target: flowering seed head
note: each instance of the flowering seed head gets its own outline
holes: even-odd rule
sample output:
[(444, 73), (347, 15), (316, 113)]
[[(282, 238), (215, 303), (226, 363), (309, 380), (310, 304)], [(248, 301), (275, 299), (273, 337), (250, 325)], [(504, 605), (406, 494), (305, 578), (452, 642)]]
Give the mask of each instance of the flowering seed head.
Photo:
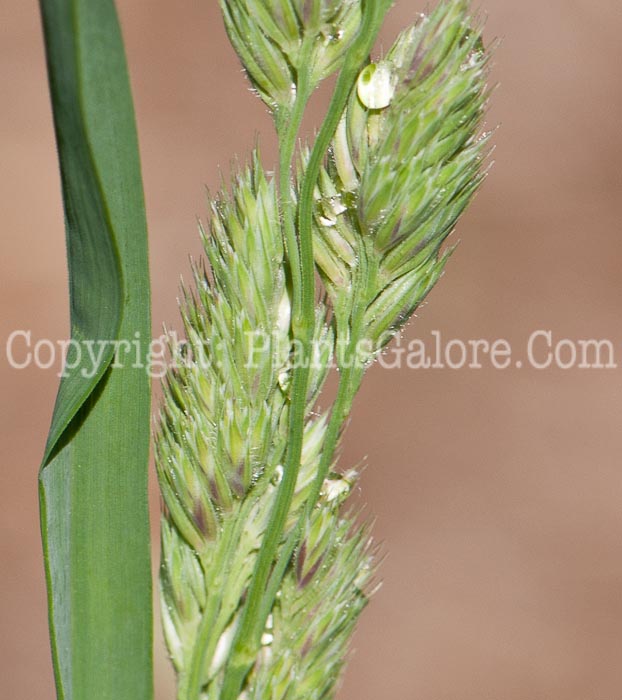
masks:
[[(361, 0), (220, 0), (226, 28), (232, 43), (261, 98), (275, 111), (291, 105), (295, 98), (299, 75), (302, 70), (309, 70), (311, 84), (315, 85), (339, 68), (345, 52), (358, 31), (361, 19)], [(310, 53), (304, 54), (303, 45), (311, 46)]]
[[(337, 315), (344, 318), (342, 326), (347, 326), (357, 288), (368, 285), (361, 293), (369, 300), (365, 317), (366, 335), (377, 352), (411, 316), (441, 275), (447, 258), (441, 247), (483, 179), (482, 165), (487, 151), (489, 134), (480, 135), (480, 126), (486, 105), (488, 52), (484, 49), (479, 21), (469, 16), (467, 0), (442, 3), (429, 15), (402, 33), (384, 59), (363, 68), (335, 137), (328, 167), (318, 182), (316, 214), (316, 259)], [(343, 212), (328, 217), (325, 213), (328, 203), (336, 198), (347, 206)], [(363, 254), (369, 264), (365, 281), (357, 278), (358, 261)]]
[[(466, 0), (449, 0), (401, 34), (383, 60), (363, 65), (315, 188), (313, 227), (315, 261), (327, 295), (316, 302), (310, 367), (299, 469), (270, 571), (282, 572), (273, 604), (269, 598), (254, 639), (237, 646), (250, 585), (280, 487), (285, 483), (293, 371), (302, 357), (292, 329), (292, 272), (284, 252), (281, 213), (273, 181), (265, 175), (256, 155), (251, 166), (235, 176), (230, 192), (211, 200), (209, 224), (201, 232), (207, 263), (194, 265), (194, 286), (182, 289), (181, 313), (188, 342), (186, 355), (167, 374), (156, 440), (156, 463), (163, 500), (161, 593), (164, 633), (178, 676), (180, 697), (188, 697), (189, 678), (200, 681), (200, 700), (220, 700), (230, 668), (246, 673), (238, 700), (326, 700), (332, 697), (354, 625), (368, 598), (374, 563), (367, 526), (341, 508), (357, 479), (356, 472), (336, 473), (327, 414), (314, 412), (333, 357), (340, 369), (358, 362), (345, 385), (352, 399), (368, 362), (413, 313), (441, 275), (447, 256), (442, 246), (481, 181), (487, 136), (477, 137), (486, 101), (486, 67), (488, 58)], [(220, 0), (229, 35), (260, 95), (274, 111), (289, 108), (302, 70), (314, 85), (338, 66), (361, 21), (361, 0)], [(303, 148), (298, 167), (299, 182), (309, 156)], [(350, 351), (364, 340), (367, 351)], [(292, 182), (292, 200), (297, 204), (297, 185)]]
[[(202, 697), (217, 700), (249, 583), (283, 474), (288, 424), (290, 380), (296, 358), (291, 329), (291, 303), (274, 185), (265, 175), (256, 156), (252, 166), (234, 177), (231, 194), (224, 193), (210, 202), (210, 225), (201, 232), (209, 268), (194, 264), (194, 289), (184, 289), (182, 312), (188, 344), (187, 357), (167, 375), (156, 441), (156, 463), (165, 509), (162, 525), (161, 589), (163, 625), (170, 654), (177, 671), (181, 696), (189, 674), (202, 619), (212, 613), (208, 644), (211, 650), (202, 669)], [(280, 698), (284, 686), (291, 697), (314, 698), (318, 663), (325, 663), (329, 672), (317, 689), (333, 687), (354, 621), (364, 604), (370, 560), (365, 530), (354, 528), (352, 519), (339, 514), (339, 507), (349, 492), (356, 475), (332, 475), (304, 527), (302, 540), (287, 569), (269, 627), (264, 631), (257, 663), (247, 679), (243, 698)], [(300, 469), (285, 527), (285, 536), (298, 524), (315, 481), (324, 445), (327, 416), (312, 413), (332, 360), (334, 339), (324, 303), (317, 304), (307, 410)], [(339, 604), (335, 609), (317, 593), (323, 587)], [(309, 620), (312, 607), (320, 619)]]

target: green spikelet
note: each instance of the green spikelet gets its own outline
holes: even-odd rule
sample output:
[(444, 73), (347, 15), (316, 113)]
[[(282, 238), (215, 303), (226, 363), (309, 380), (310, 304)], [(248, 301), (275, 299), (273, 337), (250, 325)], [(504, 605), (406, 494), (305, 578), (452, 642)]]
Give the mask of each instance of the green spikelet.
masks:
[(373, 572), (367, 528), (354, 528), (351, 516), (340, 518), (338, 504), (333, 505), (322, 499), (307, 526), (295, 559), (295, 564), (287, 573), (263, 637), (264, 646), (250, 677), (248, 700), (317, 700), (333, 697), (335, 684), (345, 660), (348, 642), (357, 619), (368, 600), (368, 591)]
[(263, 100), (272, 110), (290, 106), (295, 98), (299, 72), (312, 66), (310, 83), (314, 86), (337, 69), (344, 54), (358, 30), (361, 20), (361, 0), (220, 0), (227, 32), (254, 86)]

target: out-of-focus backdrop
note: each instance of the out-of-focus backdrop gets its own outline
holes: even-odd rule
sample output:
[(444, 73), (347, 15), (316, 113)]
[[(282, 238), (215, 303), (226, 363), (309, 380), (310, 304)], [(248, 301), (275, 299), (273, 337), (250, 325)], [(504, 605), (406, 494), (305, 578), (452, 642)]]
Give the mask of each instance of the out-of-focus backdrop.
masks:
[[(434, 330), (446, 341), (505, 338), (513, 347), (512, 368), (402, 370), (373, 367), (358, 399), (342, 453), (344, 466), (366, 461), (361, 496), (376, 519), (375, 533), (388, 555), (381, 568), (383, 586), (362, 618), (340, 696), (343, 700), (619, 700), (622, 690), (622, 369), (533, 368), (527, 360), (527, 341), (536, 330), (551, 331), (553, 344), (563, 340), (559, 358), (566, 363), (581, 339), (608, 339), (622, 364), (622, 77), (622, 6), (615, 0), (486, 1), (488, 39), (501, 38), (491, 81), (499, 83), (488, 118), (489, 127), (499, 125), (493, 172), (453, 238), (462, 240), (444, 278), (405, 333), (405, 341), (421, 337), (432, 351)], [(62, 210), (37, 3), (0, 0), (0, 201), (3, 233), (0, 260), (0, 621), (0, 683), (3, 697), (24, 700), (53, 697), (37, 508), (36, 478), (58, 382), (54, 369), (11, 369), (4, 346), (13, 330), (31, 330), (33, 341), (68, 337), (68, 315)], [(259, 134), (266, 162), (274, 162), (275, 143), (264, 107), (250, 94), (213, 1), (119, 0), (136, 104), (150, 232), (154, 330), (158, 335), (163, 321), (175, 326), (178, 277), (189, 272), (188, 256), (201, 254), (194, 217), (205, 214), (204, 185), (215, 189), (234, 156), (243, 161)], [(424, 4), (401, 0), (392, 12), (383, 35), (383, 46)], [(159, 637), (156, 642), (158, 700), (173, 698), (173, 683)], [(545, 336), (537, 336), (535, 361), (546, 360)], [(157, 539), (157, 494), (152, 487), (154, 543)], [(323, 95), (319, 95), (309, 130), (321, 115)]]

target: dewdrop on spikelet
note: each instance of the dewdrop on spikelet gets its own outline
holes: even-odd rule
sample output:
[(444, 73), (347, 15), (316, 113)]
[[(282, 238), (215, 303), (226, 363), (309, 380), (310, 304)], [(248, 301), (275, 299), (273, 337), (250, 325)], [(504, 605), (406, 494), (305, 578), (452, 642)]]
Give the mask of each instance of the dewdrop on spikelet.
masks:
[(390, 105), (395, 93), (397, 82), (397, 76), (392, 70), (390, 64), (382, 61), (376, 64), (373, 63), (367, 66), (360, 74), (357, 83), (357, 93), (359, 98), (365, 107), (372, 110), (384, 109)]

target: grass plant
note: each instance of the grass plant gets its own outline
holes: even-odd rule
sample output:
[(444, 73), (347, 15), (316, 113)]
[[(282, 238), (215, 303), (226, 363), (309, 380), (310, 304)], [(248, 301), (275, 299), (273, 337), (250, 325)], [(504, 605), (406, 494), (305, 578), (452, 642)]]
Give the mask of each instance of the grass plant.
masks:
[[(368, 522), (347, 502), (359, 475), (351, 466), (339, 464), (338, 451), (353, 402), (368, 367), (409, 320), (441, 276), (452, 251), (446, 240), (483, 180), (490, 135), (480, 132), (486, 104), (489, 53), (482, 42), (482, 23), (465, 0), (444, 0), (404, 30), (385, 53), (372, 60), (373, 47), (392, 0), (219, 0), (226, 29), (253, 88), (273, 116), (279, 147), (277, 174), (267, 173), (257, 150), (209, 202), (209, 217), (200, 230), (206, 259), (193, 266), (193, 283), (182, 289), (181, 314), (187, 340), (180, 349), (173, 339), (155, 437), (155, 460), (162, 497), (160, 588), (164, 634), (178, 680), (178, 700), (326, 700), (334, 695), (354, 627), (375, 586), (375, 552)], [(150, 385), (145, 368), (149, 343), (139, 343), (137, 362), (120, 364), (114, 348), (151, 338), (146, 227), (134, 117), (121, 37), (113, 0), (40, 0), (66, 221), (72, 341), (40, 473), (41, 519), (49, 599), (51, 639), (59, 700), (152, 700), (151, 593), (147, 496)], [(321, 82), (336, 74), (335, 86), (326, 114), (311, 142), (302, 144), (299, 131), (311, 96)], [(318, 399), (332, 369), (339, 373), (335, 398), (322, 409)], [(102, 348), (95, 371), (75, 354), (86, 343)]]

